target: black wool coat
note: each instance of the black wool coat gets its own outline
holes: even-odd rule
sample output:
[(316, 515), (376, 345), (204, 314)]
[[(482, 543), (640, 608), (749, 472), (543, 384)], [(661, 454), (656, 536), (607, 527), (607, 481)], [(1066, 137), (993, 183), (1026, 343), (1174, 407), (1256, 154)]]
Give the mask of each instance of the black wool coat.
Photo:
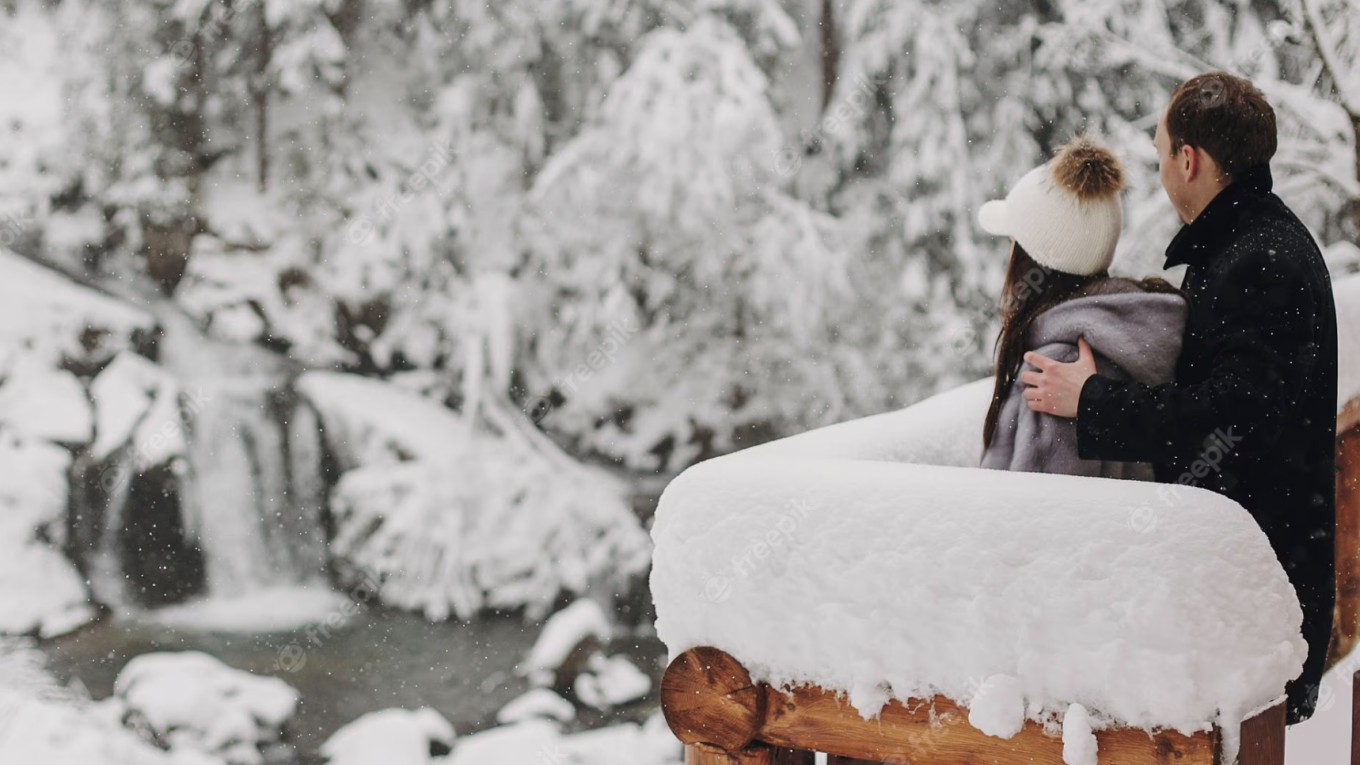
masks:
[(1303, 635), (1310, 649), (1302, 674), (1287, 686), (1289, 723), (1301, 722), (1313, 714), (1331, 633), (1335, 592), (1335, 461), (1337, 389), (1337, 330), (1330, 278), (1319, 249), (1306, 228), (1273, 192), (1269, 166), (1260, 166), (1229, 185), (1169, 244), (1165, 268), (1189, 264), (1182, 287), (1190, 307), (1174, 382), (1155, 386), (1094, 376), (1082, 388), (1077, 420), (1078, 452), (1083, 459), (1153, 462), (1157, 481), (1199, 486), (1228, 496), (1250, 512), (1268, 537), (1304, 608)]

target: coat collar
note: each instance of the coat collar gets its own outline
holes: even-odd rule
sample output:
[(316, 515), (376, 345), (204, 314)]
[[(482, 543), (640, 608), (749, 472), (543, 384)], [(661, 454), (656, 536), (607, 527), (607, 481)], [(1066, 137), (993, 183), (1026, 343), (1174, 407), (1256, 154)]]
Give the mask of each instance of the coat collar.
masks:
[(1183, 264), (1198, 265), (1210, 254), (1219, 250), (1226, 236), (1230, 234), (1236, 217), (1231, 213), (1245, 199), (1270, 193), (1274, 183), (1268, 164), (1262, 164), (1249, 171), (1226, 187), (1210, 202), (1196, 219), (1182, 228), (1169, 244), (1166, 253), (1165, 270)]

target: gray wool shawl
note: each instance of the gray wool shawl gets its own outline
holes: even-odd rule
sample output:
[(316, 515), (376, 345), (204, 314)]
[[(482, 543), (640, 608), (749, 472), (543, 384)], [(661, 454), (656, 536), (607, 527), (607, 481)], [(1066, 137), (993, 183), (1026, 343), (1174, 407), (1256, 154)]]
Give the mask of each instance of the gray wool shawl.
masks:
[[(1025, 337), (1026, 348), (1058, 361), (1069, 362), (1078, 359), (1077, 337), (1084, 337), (1094, 352), (1098, 374), (1120, 380), (1133, 380), (1155, 386), (1173, 380), (1188, 308), (1180, 294), (1146, 292), (1134, 281), (1113, 278), (1098, 282), (1079, 296), (1051, 308), (1034, 319)], [(1031, 411), (1022, 396), (1024, 387), (1017, 376), (1002, 405), (992, 444), (983, 451), (981, 467), (993, 469), (1152, 481), (1154, 472), (1149, 464), (1079, 459), (1075, 420)], [(1024, 362), (1021, 372), (1037, 369)]]

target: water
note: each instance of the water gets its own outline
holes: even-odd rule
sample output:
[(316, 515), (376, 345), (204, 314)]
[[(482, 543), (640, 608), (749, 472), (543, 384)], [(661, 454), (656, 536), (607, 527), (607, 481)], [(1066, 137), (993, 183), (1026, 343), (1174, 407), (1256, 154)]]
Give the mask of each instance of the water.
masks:
[[(235, 634), (170, 627), (146, 620), (109, 620), (42, 645), (51, 670), (63, 683), (77, 678), (97, 700), (110, 696), (117, 673), (134, 657), (146, 652), (201, 650), (238, 669), (281, 678), (299, 690), (303, 700), (287, 731), (292, 754), (281, 762), (305, 765), (322, 762), (317, 750), (336, 729), (368, 712), (391, 707), (432, 707), (451, 721), (460, 736), (493, 726), (495, 711), (530, 687), (513, 669), (526, 656), (542, 626), (511, 615), (490, 615), (468, 623), (450, 622), (431, 624), (417, 616), (382, 608), (361, 609), (347, 624), (326, 634), (313, 628), (254, 634)], [(622, 720), (640, 720), (656, 708), (656, 690), (665, 655), (664, 647), (653, 637), (617, 639), (609, 651), (626, 654), (653, 679), (653, 692), (646, 698), (611, 713), (584, 712), (575, 724), (584, 729)]]

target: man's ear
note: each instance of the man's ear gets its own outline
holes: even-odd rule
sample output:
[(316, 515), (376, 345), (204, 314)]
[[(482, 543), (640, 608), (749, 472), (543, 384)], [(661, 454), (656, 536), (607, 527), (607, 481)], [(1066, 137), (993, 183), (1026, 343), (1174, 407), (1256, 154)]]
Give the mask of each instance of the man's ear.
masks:
[(1188, 184), (1193, 182), (1203, 169), (1202, 160), (1199, 155), (1200, 149), (1183, 144), (1178, 151), (1179, 155), (1178, 159), (1184, 182)]

